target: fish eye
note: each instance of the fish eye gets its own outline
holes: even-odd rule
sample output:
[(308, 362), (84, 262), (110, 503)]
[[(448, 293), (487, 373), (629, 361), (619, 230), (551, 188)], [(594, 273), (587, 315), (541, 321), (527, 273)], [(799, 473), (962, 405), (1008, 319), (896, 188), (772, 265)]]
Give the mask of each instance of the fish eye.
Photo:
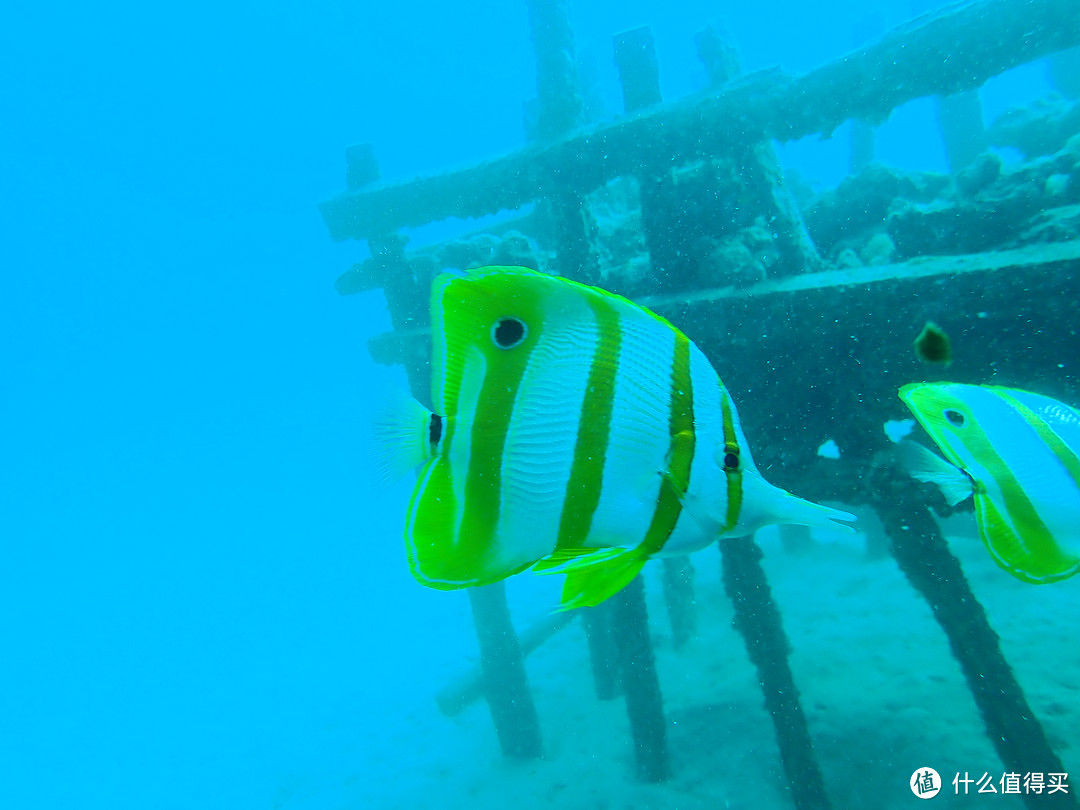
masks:
[(955, 410), (949, 409), (944, 411), (944, 415), (947, 421), (954, 426), (959, 427), (963, 427), (965, 423), (965, 419), (963, 414)]
[(515, 317), (506, 317), (498, 320), (492, 327), (492, 339), (496, 346), (503, 349), (511, 349), (521, 344), (527, 335), (527, 327), (523, 321)]

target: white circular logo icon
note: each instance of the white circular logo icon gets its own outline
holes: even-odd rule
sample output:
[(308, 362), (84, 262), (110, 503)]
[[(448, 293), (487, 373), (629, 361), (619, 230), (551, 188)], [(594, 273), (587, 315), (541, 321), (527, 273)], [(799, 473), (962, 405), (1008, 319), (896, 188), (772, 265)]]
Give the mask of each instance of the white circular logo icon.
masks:
[(914, 795), (921, 799), (928, 799), (937, 795), (942, 786), (940, 777), (937, 771), (931, 768), (925, 767), (921, 767), (914, 772), (910, 779), (909, 784)]

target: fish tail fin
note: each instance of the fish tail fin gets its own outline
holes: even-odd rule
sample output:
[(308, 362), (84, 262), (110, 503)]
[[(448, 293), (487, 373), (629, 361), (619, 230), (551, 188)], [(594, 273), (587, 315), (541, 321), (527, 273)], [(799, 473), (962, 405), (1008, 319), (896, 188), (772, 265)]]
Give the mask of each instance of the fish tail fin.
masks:
[(382, 400), (376, 407), (371, 424), (371, 436), (374, 449), (374, 458), (380, 485), (389, 486), (404, 476), (407, 472), (420, 466), (432, 457), (431, 428), (433, 413), (416, 400), (397, 387), (391, 387), (381, 393)]
[(801, 525), (843, 532), (855, 532), (854, 528), (845, 523), (857, 520), (856, 516), (848, 512), (812, 502), (782, 491), (783, 497), (777, 506), (773, 523)]
[(537, 564), (533, 570), (543, 574), (566, 574), (558, 611), (598, 605), (624, 588), (640, 572), (647, 558), (636, 549), (604, 548), (600, 549), (585, 549), (564, 550)]
[(901, 465), (909, 475), (919, 481), (935, 484), (940, 489), (949, 506), (954, 506), (973, 494), (974, 489), (972, 481), (969, 476), (960, 469), (917, 442), (904, 440), (896, 444), (897, 457)]
[(844, 524), (858, 519), (848, 512), (804, 500), (768, 482), (755, 470), (746, 470), (742, 477), (741, 505), (735, 525), (731, 525), (730, 520), (716, 521), (721, 527), (718, 534), (722, 536), (746, 536), (767, 525), (801, 525), (842, 532), (853, 533), (855, 528)]

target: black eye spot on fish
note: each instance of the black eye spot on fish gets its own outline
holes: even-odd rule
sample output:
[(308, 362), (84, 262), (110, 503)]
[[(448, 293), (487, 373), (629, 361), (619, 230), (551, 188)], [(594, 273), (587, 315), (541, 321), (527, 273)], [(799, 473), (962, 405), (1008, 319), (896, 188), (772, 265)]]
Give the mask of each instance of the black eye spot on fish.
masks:
[(442, 431), (442, 425), (443, 421), (442, 416), (432, 413), (430, 418), (429, 429), (429, 442), (433, 447), (437, 446), (441, 439)]
[(740, 451), (739, 446), (731, 442), (726, 442), (724, 447), (725, 453), (723, 460), (723, 464), (725, 472), (733, 472), (739, 470), (739, 453)]
[(958, 411), (949, 409), (944, 411), (944, 415), (949, 423), (957, 427), (963, 427), (965, 420), (963, 414)]
[(503, 349), (511, 349), (521, 344), (527, 335), (527, 329), (525, 323), (518, 318), (506, 317), (496, 322), (492, 329), (492, 338), (496, 346)]

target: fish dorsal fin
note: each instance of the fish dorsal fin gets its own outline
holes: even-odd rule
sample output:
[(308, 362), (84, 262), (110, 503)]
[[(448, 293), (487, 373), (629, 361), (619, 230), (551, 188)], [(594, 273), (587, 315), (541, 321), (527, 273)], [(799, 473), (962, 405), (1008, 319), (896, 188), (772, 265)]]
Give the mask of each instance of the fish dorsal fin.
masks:
[(954, 506), (973, 494), (974, 488), (972, 480), (963, 470), (947, 461), (917, 442), (905, 440), (897, 444), (897, 452), (900, 463), (910, 476), (920, 481), (935, 484), (940, 489), (948, 504)]

